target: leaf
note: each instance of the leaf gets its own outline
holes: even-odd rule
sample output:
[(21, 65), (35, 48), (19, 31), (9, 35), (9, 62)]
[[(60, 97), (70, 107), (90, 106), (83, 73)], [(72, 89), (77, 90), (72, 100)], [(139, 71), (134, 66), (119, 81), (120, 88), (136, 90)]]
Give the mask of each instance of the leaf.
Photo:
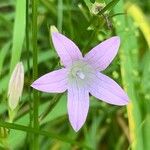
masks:
[(103, 14), (105, 12), (109, 10), (112, 10), (113, 8), (120, 0), (113, 0), (107, 4), (99, 13), (99, 14)]
[(90, 10), (92, 6), (92, 2), (89, 0), (84, 0), (84, 1), (86, 5), (89, 9)]
[(150, 25), (147, 18), (146, 17), (142, 11), (136, 4), (133, 4), (129, 2), (126, 4), (127, 13), (133, 18), (135, 22), (138, 26), (142, 32), (148, 44), (148, 45), (150, 49)]
[(150, 79), (150, 59), (149, 61), (150, 56), (150, 52), (146, 52), (144, 58), (143, 57), (144, 62), (142, 64), (142, 73), (143, 71), (142, 80), (142, 89), (144, 90), (145, 94), (148, 94), (150, 90), (150, 81), (149, 83)]
[[(130, 23), (131, 21), (131, 19), (123, 16), (117, 16), (115, 17), (116, 21), (115, 23), (116, 25), (116, 32), (121, 38), (122, 43), (121, 44), (120, 54), (121, 72), (122, 76), (123, 84), (127, 92), (130, 99), (130, 102), (127, 107), (128, 115), (129, 125), (131, 140), (131, 146), (133, 150), (139, 150), (144, 149), (143, 144), (143, 140), (141, 126), (142, 122), (140, 106), (139, 107), (139, 102), (136, 91), (137, 89), (137, 87), (135, 87), (135, 80), (133, 76), (133, 70), (139, 71), (137, 69), (137, 65), (133, 65), (135, 64), (133, 62), (137, 63), (137, 61), (138, 53), (136, 53), (135, 53), (133, 58), (132, 56), (132, 50), (134, 49), (138, 52), (137, 49), (138, 49), (137, 44), (137, 38), (134, 34), (134, 29), (132, 29)], [(115, 13), (122, 12), (123, 12), (123, 1), (120, 1), (115, 9)], [(133, 23), (133, 22), (131, 23), (132, 25)]]
[[(143, 59), (144, 61), (142, 68), (143, 68), (142, 73), (143, 73), (142, 78), (142, 82), (141, 86), (143, 90), (143, 95), (144, 93), (145, 98), (143, 98), (144, 117), (142, 125), (143, 131), (143, 136), (144, 148), (145, 150), (149, 150), (150, 148), (150, 141), (149, 143), (150, 136), (149, 132), (150, 124), (149, 117), (150, 119), (150, 111), (149, 107), (150, 103), (150, 96), (149, 92), (150, 88), (150, 81), (149, 83), (150, 77), (150, 63), (149, 59), (150, 57), (150, 53), (148, 52), (146, 52)], [(150, 25), (148, 21), (148, 20), (145, 15), (139, 7), (134, 3), (128, 2), (126, 5), (126, 9), (128, 14), (132, 17), (135, 22), (137, 27), (140, 29), (143, 34), (149, 48), (150, 51)]]
[(9, 42), (5, 44), (0, 52), (0, 75), (1, 75), (3, 67), (4, 62), (6, 55), (7, 54), (10, 47), (10, 43)]
[(145, 101), (143, 102), (144, 108), (144, 117), (143, 126), (144, 136), (144, 140), (145, 150), (149, 150), (150, 148), (150, 141), (149, 143), (150, 136), (149, 132), (150, 126), (150, 108), (149, 110), (150, 102), (150, 81), (149, 83), (150, 79), (150, 60), (149, 62), (150, 55), (150, 51), (147, 51), (145, 54), (144, 59), (143, 57), (144, 62), (142, 64), (142, 70), (143, 68), (142, 73), (143, 73), (142, 76), (142, 83), (141, 85), (143, 93), (145, 97)]
[(16, 0), (16, 5), (15, 20), (13, 32), (13, 40), (12, 45), (13, 43), (12, 50), (11, 60), (10, 69), (10, 74), (14, 68), (15, 65), (20, 61), (21, 53), (23, 45), (23, 43), (25, 35), (26, 18), (26, 0)]

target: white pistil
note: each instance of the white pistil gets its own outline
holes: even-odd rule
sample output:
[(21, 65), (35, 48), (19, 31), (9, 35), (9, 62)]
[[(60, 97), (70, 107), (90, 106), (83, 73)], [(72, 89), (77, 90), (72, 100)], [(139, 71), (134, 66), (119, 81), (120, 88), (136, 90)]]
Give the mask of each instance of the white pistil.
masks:
[(85, 77), (84, 73), (81, 71), (77, 71), (76, 74), (80, 79), (84, 79)]

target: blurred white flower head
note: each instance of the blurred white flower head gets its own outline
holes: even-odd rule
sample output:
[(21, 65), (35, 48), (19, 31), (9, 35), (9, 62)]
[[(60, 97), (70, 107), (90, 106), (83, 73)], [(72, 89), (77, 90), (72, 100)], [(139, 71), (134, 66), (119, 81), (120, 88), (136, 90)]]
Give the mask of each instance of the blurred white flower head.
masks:
[(8, 93), (8, 104), (10, 109), (13, 110), (17, 107), (20, 97), (21, 97), (24, 83), (24, 68), (22, 62), (19, 62), (15, 67), (13, 71), (9, 82)]

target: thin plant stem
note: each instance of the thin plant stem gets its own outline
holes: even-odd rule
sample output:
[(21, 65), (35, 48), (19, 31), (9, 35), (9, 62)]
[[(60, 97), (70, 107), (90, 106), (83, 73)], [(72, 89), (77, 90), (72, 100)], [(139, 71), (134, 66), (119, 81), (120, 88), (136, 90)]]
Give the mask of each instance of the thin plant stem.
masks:
[(57, 25), (59, 32), (62, 32), (62, 28), (63, 16), (63, 0), (58, 0), (58, 14)]
[(68, 18), (69, 24), (68, 26), (70, 29), (69, 28), (70, 32), (70, 36), (73, 40), (73, 34), (74, 36), (73, 31), (72, 18), (72, 13), (71, 9), (69, 9), (70, 2), (71, 1), (67, 0), (68, 14)]
[(90, 150), (91, 149), (87, 146), (81, 143), (77, 142), (76, 141), (66, 137), (67, 136), (61, 136), (56, 134), (49, 131), (36, 130), (35, 128), (25, 126), (12, 123), (11, 123), (0, 121), (0, 127), (8, 128), (9, 129), (13, 129), (26, 132), (29, 133), (35, 133), (33, 134), (39, 135), (39, 134), (44, 136), (51, 137), (51, 138), (66, 142), (67, 143), (74, 144), (80, 147), (83, 147)]
[[(30, 45), (29, 38), (29, 26), (30, 28), (29, 23), (29, 0), (26, 0), (26, 43), (27, 59), (27, 76), (30, 81), (30, 75), (31, 77), (30, 70), (30, 54), (29, 47), (30, 49), (29, 43)], [(28, 96), (29, 102), (28, 100), (29, 104), (29, 109), (30, 107), (29, 112), (29, 118), (30, 116), (29, 120), (30, 118), (29, 126), (32, 127), (32, 123), (33, 117), (32, 108), (31, 93), (30, 84), (28, 87)], [(27, 141), (28, 139), (27, 143), (28, 142), (31, 150), (32, 146), (32, 138), (31, 133), (28, 133), (27, 136), (28, 136)]]
[[(38, 0), (32, 0), (32, 37), (33, 53), (33, 80), (37, 79), (38, 75), (38, 59), (37, 42), (37, 12)], [(38, 109), (39, 101), (38, 92), (34, 90), (33, 91), (33, 121), (34, 129), (38, 131), (39, 129), (38, 113)], [(39, 135), (36, 133), (34, 133), (33, 148), (34, 150), (38, 150), (39, 148)]]
[[(29, 47), (29, 7), (28, 9), (29, 4), (29, 0), (27, 0), (26, 3), (26, 44), (27, 58), (27, 71), (28, 69), (27, 74), (29, 80), (30, 78), (30, 60), (29, 62), (30, 58), (29, 60), (30, 56)], [(31, 99), (30, 92), (30, 86), (28, 89), (29, 99), (30, 113), (30, 125), (32, 121), (31, 114), (32, 114), (31, 111), (31, 104), (30, 97)]]
[(28, 72), (27, 73), (29, 78), (30, 74), (29, 70), (30, 68), (30, 64), (29, 57), (30, 59), (29, 45), (29, 0), (26, 0), (26, 43), (27, 57), (27, 64)]

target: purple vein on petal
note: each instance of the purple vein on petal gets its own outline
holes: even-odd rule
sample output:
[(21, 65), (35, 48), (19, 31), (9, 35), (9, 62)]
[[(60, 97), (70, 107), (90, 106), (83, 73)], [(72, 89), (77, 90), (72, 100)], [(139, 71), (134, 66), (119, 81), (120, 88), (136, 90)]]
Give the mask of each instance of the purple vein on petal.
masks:
[(80, 59), (82, 59), (82, 55), (79, 49), (75, 44), (75, 43), (63, 35), (59, 33), (55, 33), (57, 32), (53, 33), (52, 34), (52, 38), (54, 46), (64, 65), (67, 66), (73, 63), (73, 61)]
[(68, 109), (69, 119), (71, 124), (73, 128), (76, 132), (82, 127), (86, 119), (88, 111), (89, 105), (89, 94), (88, 94), (89, 92), (84, 88), (79, 88), (77, 83), (73, 85), (71, 85), (69, 86), (68, 91), (68, 104), (67, 102)]
[(101, 43), (95, 47), (85, 55), (85, 61), (92, 65), (94, 65), (92, 66), (96, 68), (94, 69), (99, 69), (101, 71), (107, 68), (108, 66), (116, 55), (119, 48), (120, 42), (120, 38), (116, 36), (114, 37), (113, 37)]
[[(96, 95), (97, 95), (96, 97), (105, 101), (112, 104), (117, 105), (126, 105), (128, 102), (128, 97), (124, 91), (115, 81), (108, 77), (100, 73), (99, 74), (98, 72), (99, 76), (96, 74), (95, 73), (97, 80), (98, 78), (97, 82), (96, 79), (93, 84), (94, 85), (89, 85), (89, 89), (91, 94), (95, 96)], [(101, 79), (100, 77), (101, 75)]]
[(56, 92), (60, 93), (65, 91), (67, 88), (67, 70), (63, 68), (64, 69), (62, 69), (48, 73), (44, 75), (35, 81), (33, 83), (31, 86), (36, 89), (40, 91), (49, 92), (51, 93)]

